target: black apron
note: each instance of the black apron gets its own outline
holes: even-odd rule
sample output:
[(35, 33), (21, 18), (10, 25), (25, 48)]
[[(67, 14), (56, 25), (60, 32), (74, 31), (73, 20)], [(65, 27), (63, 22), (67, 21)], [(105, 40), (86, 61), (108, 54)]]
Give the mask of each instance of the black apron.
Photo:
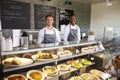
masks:
[(68, 36), (68, 39), (66, 40), (71, 41), (77, 41), (78, 39), (77, 35), (78, 31), (78, 29), (71, 29), (71, 24), (69, 25), (70, 29), (70, 32)]
[(56, 39), (56, 34), (54, 29), (53, 28), (54, 34), (46, 34), (46, 28), (44, 31), (44, 39), (43, 43), (55, 43)]

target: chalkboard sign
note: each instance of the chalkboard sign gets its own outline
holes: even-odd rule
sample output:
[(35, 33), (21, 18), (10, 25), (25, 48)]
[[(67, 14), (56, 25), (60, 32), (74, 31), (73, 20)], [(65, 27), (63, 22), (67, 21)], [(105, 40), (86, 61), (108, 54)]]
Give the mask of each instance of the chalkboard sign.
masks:
[(2, 11), (1, 15), (2, 19), (1, 18), (2, 22), (2, 29), (30, 29), (30, 4), (28, 3), (18, 2), (10, 0), (2, 0)]
[(36, 29), (40, 29), (46, 26), (45, 20), (45, 16), (49, 14), (53, 15), (54, 17), (54, 26), (56, 26), (55, 22), (56, 24), (56, 8), (54, 7), (47, 6), (39, 5), (35, 5), (35, 27)]
[(65, 24), (66, 26), (69, 22), (69, 16), (74, 14), (74, 10), (64, 9), (60, 9), (60, 20), (59, 24), (61, 25)]

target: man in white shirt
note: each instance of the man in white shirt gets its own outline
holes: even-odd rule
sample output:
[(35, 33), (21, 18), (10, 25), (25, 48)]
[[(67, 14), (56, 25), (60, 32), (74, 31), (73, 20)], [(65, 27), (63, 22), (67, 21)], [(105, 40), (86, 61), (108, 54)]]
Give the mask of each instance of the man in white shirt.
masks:
[(80, 41), (81, 39), (80, 31), (80, 27), (76, 24), (76, 16), (74, 15), (70, 15), (70, 23), (65, 27), (64, 34), (64, 39), (65, 43), (67, 41)]
[(46, 21), (46, 27), (40, 30), (38, 34), (38, 44), (45, 43), (54, 43), (62, 41), (60, 40), (60, 36), (59, 31), (55, 28), (53, 26), (53, 21), (54, 23), (53, 16), (52, 15), (48, 15), (45, 17)]

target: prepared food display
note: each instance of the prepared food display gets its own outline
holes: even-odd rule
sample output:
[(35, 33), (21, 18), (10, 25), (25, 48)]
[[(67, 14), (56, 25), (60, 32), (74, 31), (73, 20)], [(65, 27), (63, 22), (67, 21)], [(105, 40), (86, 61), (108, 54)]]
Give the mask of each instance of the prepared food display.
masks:
[[(13, 51), (3, 54), (2, 55), (2, 64), (4, 65), (3, 72), (5, 74), (4, 78), (6, 79), (4, 80), (48, 80), (50, 77), (50, 79), (55, 78), (63, 80), (96, 80), (100, 80), (99, 77), (101, 78), (102, 71), (96, 70), (97, 69), (90, 70), (90, 72), (89, 73), (85, 73), (81, 74), (83, 72), (84, 72), (85, 69), (89, 69), (85, 67), (87, 67), (94, 64), (95, 63), (89, 60), (84, 58), (89, 58), (93, 55), (90, 54), (89, 56), (90, 51), (91, 52), (97, 51), (97, 47), (99, 46), (90, 46), (96, 44), (98, 43), (92, 43), (94, 44), (89, 43), (91, 44), (86, 47), (86, 44), (80, 45), (65, 45), (61, 46), (61, 43), (59, 48), (59, 46), (50, 48), (45, 47), (42, 49), (41, 47), (36, 49), (33, 49), (29, 48), (32, 50), (27, 49), (22, 51), (22, 49), (18, 50), (11, 52)], [(16, 73), (18, 70), (20, 74), (14, 74), (7, 77), (6, 76), (13, 73), (8, 73), (11, 72)], [(62, 79), (65, 75), (67, 77), (66, 79)], [(34, 69), (36, 68), (37, 70), (28, 70), (33, 68)], [(84, 53), (88, 53), (88, 54), (80, 54), (81, 52)], [(12, 55), (15, 54), (15, 56), (11, 56), (11, 57), (8, 55)], [(79, 69), (80, 71), (81, 70), (80, 73), (79, 74)], [(43, 69), (42, 70), (42, 71), (39, 70)], [(84, 69), (84, 70), (82, 70), (80, 69)], [(61, 49), (63, 50), (58, 50)], [(46, 61), (48, 62), (43, 62)], [(90, 68), (91, 69), (92, 65)], [(74, 77), (69, 77), (72, 76)], [(47, 49), (49, 50), (46, 50)], [(70, 61), (67, 61), (68, 60)], [(117, 60), (116, 61), (117, 63)], [(24, 66), (25, 65), (27, 66)], [(81, 68), (82, 67), (84, 68)]]
[(74, 60), (70, 60), (66, 62), (68, 63), (66, 64), (73, 66), (75, 65), (75, 61)]
[(53, 55), (52, 53), (45, 53), (42, 52), (38, 53), (32, 56), (32, 58), (35, 58), (40, 61), (46, 61), (58, 58), (57, 55)]
[(93, 52), (99, 49), (96, 49), (99, 47), (95, 46), (89, 46), (87, 47), (83, 47), (81, 50), (82, 53), (86, 53)]
[(51, 53), (38, 53), (32, 56), (36, 57), (34, 58), (41, 59), (52, 59), (53, 57)]
[(83, 67), (83, 64), (72, 60), (68, 60), (70, 61), (67, 61), (67, 64), (72, 66), (73, 67), (78, 68)]
[(58, 70), (53, 66), (45, 66), (43, 69), (43, 73), (44, 71), (47, 75), (52, 76), (58, 75)]
[(64, 54), (68, 54), (72, 52), (68, 50), (64, 50), (63, 53)]
[(84, 65), (90, 65), (94, 63), (89, 60), (83, 58), (79, 58), (81, 59), (78, 59), (80, 63), (82, 63)]
[(101, 79), (97, 76), (93, 74), (88, 73), (84, 73), (80, 75), (82, 76), (81, 77), (86, 80), (99, 80)]
[(68, 50), (63, 50), (65, 51), (60, 51), (56, 54), (61, 58), (63, 58), (67, 57), (72, 56), (73, 53), (72, 52)]
[(70, 65), (64, 64), (60, 64), (57, 66), (59, 70), (63, 71), (68, 70), (70, 69)]
[(79, 68), (84, 66), (88, 66), (94, 64), (94, 63), (86, 59), (79, 59), (75, 60), (71, 60), (67, 61), (67, 64), (73, 66), (71, 67)]
[(74, 76), (69, 79), (70, 80), (85, 80), (79, 76)]
[(85, 73), (81, 74), (81, 77), (86, 80), (90, 75), (91, 77), (91, 74), (89, 73)]
[(25, 76), (20, 74), (14, 74), (9, 76), (4, 80), (27, 80)]
[(93, 70), (90, 70), (91, 75), (92, 74), (100, 77), (104, 72), (101, 71), (96, 69), (91, 69)]
[(86, 80), (101, 80), (98, 76), (94, 75), (90, 75)]
[(45, 77), (44, 76), (43, 72), (42, 72), (38, 70), (31, 70), (27, 72), (27, 78), (30, 80), (44, 80)]
[(3, 65), (8, 66), (12, 66), (10, 67), (15, 66), (21, 66), (31, 64), (33, 63), (33, 60), (28, 58), (24, 58), (16, 57), (10, 57), (12, 58), (7, 58), (2, 61)]

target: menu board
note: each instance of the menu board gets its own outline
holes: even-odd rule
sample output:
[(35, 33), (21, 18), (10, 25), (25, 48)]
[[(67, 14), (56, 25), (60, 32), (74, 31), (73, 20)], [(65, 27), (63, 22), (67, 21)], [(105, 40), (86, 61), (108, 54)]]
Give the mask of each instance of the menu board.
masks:
[(30, 29), (30, 4), (28, 3), (18, 2), (10, 0), (2, 0), (2, 11), (1, 15), (2, 19), (1, 17), (2, 23), (2, 29)]
[(59, 24), (61, 25), (65, 25), (63, 24), (67, 25), (69, 22), (69, 16), (74, 14), (74, 10), (64, 9), (60, 9), (60, 20)]
[(56, 24), (56, 8), (55, 7), (47, 6), (39, 5), (35, 5), (34, 9), (35, 7), (35, 29), (40, 29), (46, 26), (45, 17), (46, 15), (50, 14), (54, 16), (54, 24), (52, 25), (56, 26), (55, 22)]

